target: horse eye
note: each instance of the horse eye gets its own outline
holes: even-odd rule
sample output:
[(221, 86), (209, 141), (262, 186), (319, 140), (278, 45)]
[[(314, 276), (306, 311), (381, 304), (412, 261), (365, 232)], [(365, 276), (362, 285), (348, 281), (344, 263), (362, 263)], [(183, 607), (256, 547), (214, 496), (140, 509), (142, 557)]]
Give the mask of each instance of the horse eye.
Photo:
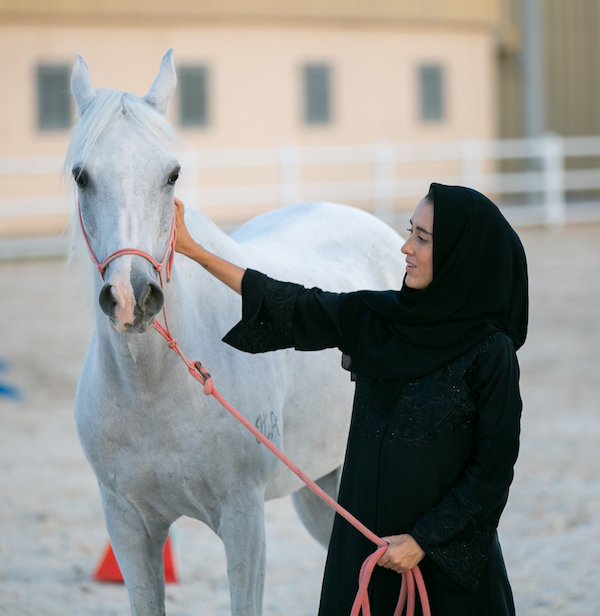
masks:
[(174, 172), (170, 177), (168, 182), (170, 183), (168, 184), (174, 184), (178, 178), (179, 177), (179, 173), (178, 172)]
[(88, 178), (87, 173), (83, 170), (79, 168), (74, 168), (73, 173), (74, 179), (79, 187), (85, 187), (88, 183)]

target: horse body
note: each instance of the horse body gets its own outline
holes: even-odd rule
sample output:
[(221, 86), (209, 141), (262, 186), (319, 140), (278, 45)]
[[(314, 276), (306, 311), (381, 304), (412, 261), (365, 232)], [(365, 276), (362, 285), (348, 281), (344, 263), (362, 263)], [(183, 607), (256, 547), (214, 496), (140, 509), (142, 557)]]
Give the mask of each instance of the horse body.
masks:
[[(348, 373), (341, 370), (338, 350), (299, 354), (289, 349), (252, 357), (221, 343), (221, 337), (241, 318), (241, 299), (192, 261), (177, 254), (171, 281), (162, 291), (150, 262), (128, 254), (110, 263), (105, 273), (106, 282), (96, 275), (94, 285), (100, 301), (95, 306), (96, 329), (81, 373), (75, 403), (76, 424), (82, 447), (98, 479), (109, 535), (130, 596), (133, 615), (164, 615), (164, 581), (161, 552), (171, 523), (183, 514), (203, 521), (222, 538), (226, 551), (233, 615), (260, 616), (265, 564), (263, 500), (292, 494), (297, 511), (310, 532), (326, 546), (334, 515), (211, 397), (207, 398), (176, 355), (150, 327), (165, 301), (171, 330), (184, 354), (207, 365), (220, 392), (326, 491), (335, 496), (345, 447), (353, 390)], [(102, 258), (118, 248), (137, 247), (160, 256), (168, 238), (172, 209), (172, 182), (177, 166), (165, 133), (142, 124), (147, 110), (136, 116), (139, 104), (163, 112), (175, 82), (170, 52), (166, 54), (155, 85), (144, 99), (114, 98), (112, 115), (93, 90), (86, 63), (78, 56), (71, 84), (82, 118), (80, 131), (96, 132), (92, 140), (76, 134), (68, 161), (76, 169), (82, 217), (92, 249)], [(198, 211), (185, 214), (191, 234), (206, 248), (243, 267), (252, 267), (275, 277), (335, 291), (399, 287), (402, 277), (401, 238), (377, 219), (355, 209), (331, 204), (299, 204), (259, 217), (228, 237)], [(91, 113), (107, 115), (101, 123), (91, 121)]]

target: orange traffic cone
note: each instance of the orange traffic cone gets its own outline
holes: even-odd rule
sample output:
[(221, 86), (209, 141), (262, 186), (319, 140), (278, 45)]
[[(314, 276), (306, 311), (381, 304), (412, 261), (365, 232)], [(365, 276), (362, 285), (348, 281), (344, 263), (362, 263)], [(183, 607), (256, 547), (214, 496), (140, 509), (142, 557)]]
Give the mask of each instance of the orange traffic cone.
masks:
[[(94, 581), (121, 583), (124, 581), (112, 549), (110, 542), (109, 542), (97, 568), (93, 575)], [(170, 536), (168, 536), (163, 551), (163, 559), (165, 578), (165, 583), (179, 583), (179, 577)]]

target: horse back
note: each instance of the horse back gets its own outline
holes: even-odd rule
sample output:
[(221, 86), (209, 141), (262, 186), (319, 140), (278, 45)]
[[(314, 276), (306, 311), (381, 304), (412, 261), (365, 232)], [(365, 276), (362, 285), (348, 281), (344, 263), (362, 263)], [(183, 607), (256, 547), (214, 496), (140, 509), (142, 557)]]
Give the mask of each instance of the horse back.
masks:
[(231, 237), (239, 244), (248, 262), (247, 266), (256, 268), (276, 278), (287, 279), (310, 286), (321, 285), (329, 291), (344, 292), (360, 289), (379, 289), (400, 288), (404, 272), (404, 258), (400, 250), (404, 241), (391, 227), (372, 215), (358, 208), (327, 202), (302, 202), (266, 213), (253, 219), (234, 232)]

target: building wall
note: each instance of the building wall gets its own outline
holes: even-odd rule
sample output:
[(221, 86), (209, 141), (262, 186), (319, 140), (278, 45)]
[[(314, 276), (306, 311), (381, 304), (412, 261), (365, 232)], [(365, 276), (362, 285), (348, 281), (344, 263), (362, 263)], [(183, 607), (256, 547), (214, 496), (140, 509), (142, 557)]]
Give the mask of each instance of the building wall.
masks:
[[(600, 2), (596, 0), (544, 0), (541, 4), (543, 43), (545, 122), (545, 131), (556, 132), (565, 136), (600, 134), (600, 16)], [(521, 20), (522, 0), (503, 0), (498, 64), (499, 84), (499, 132), (502, 137), (521, 137), (524, 133), (522, 108), (523, 104), (523, 81), (521, 59), (523, 36)]]
[[(496, 51), (489, 7), (496, 4), (483, 2), (468, 21), (460, 11), (472, 2), (380, 3), (389, 7), (453, 5), (456, 10), (450, 26), (440, 18), (433, 20), (414, 14), (407, 22), (397, 16), (385, 23), (380, 20), (284, 20), (251, 19), (224, 20), (190, 19), (190, 23), (145, 20), (136, 26), (126, 20), (53, 19), (36, 21), (36, 11), (23, 21), (5, 13), (10, 2), (4, 1), (5, 18), (0, 26), (0, 78), (11, 93), (0, 101), (0, 157), (63, 154), (67, 144), (66, 131), (40, 131), (37, 125), (36, 67), (40, 64), (72, 64), (75, 50), (87, 59), (95, 87), (111, 87), (145, 95), (156, 75), (163, 53), (173, 45), (176, 64), (203, 64), (208, 68), (209, 120), (206, 127), (180, 130), (182, 144), (189, 149), (228, 149), (312, 145), (453, 140), (468, 137), (485, 139), (496, 136)], [(31, 210), (13, 213), (13, 200), (28, 195), (35, 197), (65, 194), (56, 176), (25, 177), (0, 177), (0, 235), (22, 233), (24, 228), (31, 230)], [(303, 119), (301, 70), (306, 63), (322, 63), (330, 66), (332, 78), (332, 119), (327, 125), (307, 125)], [(423, 122), (419, 116), (418, 68), (423, 63), (439, 64), (444, 67), (446, 114), (441, 122)], [(66, 206), (61, 205), (52, 210), (35, 214), (40, 232), (56, 231), (64, 223)], [(169, 120), (179, 126), (178, 93), (170, 105)], [(113, 7), (114, 11), (135, 4), (123, 2)], [(68, 3), (51, 4), (66, 9)], [(81, 6), (72, 3), (73, 14)]]
[(547, 70), (546, 91), (548, 104), (546, 116), (548, 129), (566, 135), (600, 134), (600, 2), (596, 0), (571, 0), (567, 3), (556, 0), (550, 0), (545, 7), (545, 54)]
[[(11, 62), (1, 65), (2, 82), (10, 85), (11, 96), (2, 100), (0, 156), (55, 153), (64, 147), (64, 133), (37, 129), (36, 66), (40, 63), (72, 65), (75, 50), (87, 59), (95, 86), (129, 90), (143, 96), (154, 79), (163, 53), (173, 44), (176, 64), (199, 63), (208, 66), (209, 94), (209, 121), (206, 127), (181, 131), (186, 145), (205, 148), (266, 147), (288, 143), (307, 144), (361, 143), (384, 139), (394, 141), (456, 139), (466, 135), (483, 138), (495, 135), (494, 46), (488, 33), (476, 31), (441, 31), (434, 28), (363, 28), (355, 30), (291, 27), (124, 28), (98, 27), (20, 26), (0, 29), (0, 55), (9, 58), (12, 49), (20, 49)], [(332, 68), (332, 120), (328, 125), (305, 125), (302, 116), (301, 66), (309, 62), (326, 63)], [(445, 68), (447, 116), (442, 122), (422, 122), (419, 117), (418, 67), (427, 62), (440, 64)], [(170, 121), (179, 124), (177, 93), (170, 107)]]

